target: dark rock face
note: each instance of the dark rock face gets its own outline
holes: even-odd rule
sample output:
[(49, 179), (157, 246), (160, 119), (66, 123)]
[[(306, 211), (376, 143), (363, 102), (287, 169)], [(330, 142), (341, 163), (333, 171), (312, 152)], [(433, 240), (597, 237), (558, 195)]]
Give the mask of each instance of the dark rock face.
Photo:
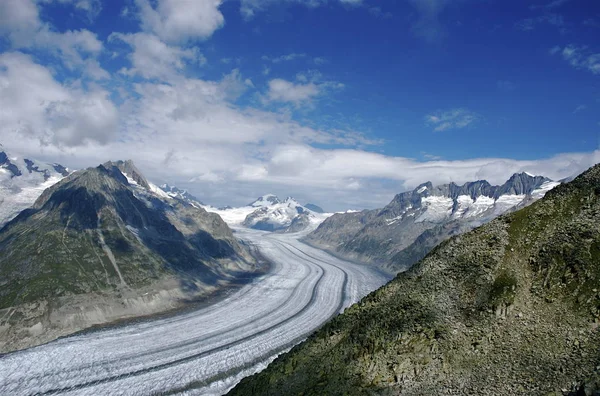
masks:
[(102, 165), (109, 169), (115, 167), (121, 171), (121, 173), (126, 174), (141, 186), (147, 189), (151, 189), (146, 179), (134, 164), (132, 160), (128, 160), (126, 161), (118, 161), (114, 162), (110, 161)]
[[(395, 273), (408, 268), (419, 260), (436, 244), (460, 231), (465, 232), (494, 218), (508, 210), (525, 206), (537, 199), (530, 194), (552, 180), (541, 176), (532, 176), (526, 173), (514, 174), (504, 185), (494, 186), (483, 180), (458, 185), (454, 183), (434, 187), (430, 182), (423, 183), (412, 191), (397, 194), (390, 203), (358, 227), (356, 213), (336, 215), (326, 220), (312, 233), (305, 238), (306, 242), (316, 247), (322, 248), (349, 259), (377, 265), (390, 272)], [(524, 196), (525, 198), (512, 199), (514, 203), (495, 205), (499, 198), (511, 197)], [(432, 240), (427, 241), (426, 236), (436, 235)]]
[(12, 176), (13, 177), (17, 176), (21, 176), (22, 174), (18, 167), (16, 165), (12, 164), (5, 152), (1, 151), (0, 154), (0, 167), (3, 167), (11, 172)]
[(552, 180), (542, 176), (532, 176), (526, 173), (521, 173), (519, 174), (515, 174), (503, 185), (498, 188), (495, 192), (494, 197), (497, 198), (503, 195), (518, 195), (529, 194), (544, 183)]
[(243, 380), (230, 395), (327, 394), (439, 395), (444, 394), (497, 395), (595, 395), (600, 392), (600, 333), (597, 328), (600, 318), (600, 164), (575, 179), (548, 192), (544, 198), (523, 209), (500, 217), (476, 229), (441, 243), (419, 263), (332, 320), (301, 344), (276, 359), (266, 370)]

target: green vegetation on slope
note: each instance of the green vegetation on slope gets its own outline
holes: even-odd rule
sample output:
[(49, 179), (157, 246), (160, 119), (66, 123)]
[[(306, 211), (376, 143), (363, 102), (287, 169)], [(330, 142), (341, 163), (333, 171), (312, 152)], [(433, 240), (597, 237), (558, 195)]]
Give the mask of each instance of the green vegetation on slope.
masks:
[(600, 377), (600, 171), (599, 164), (568, 184), (555, 188), (543, 199), (520, 211), (499, 218), (473, 231), (442, 243), (414, 267), (336, 317), (306, 341), (274, 361), (265, 371), (243, 380), (231, 393), (235, 395), (351, 395), (374, 394), (428, 395), (441, 394), (527, 395), (598, 394)]

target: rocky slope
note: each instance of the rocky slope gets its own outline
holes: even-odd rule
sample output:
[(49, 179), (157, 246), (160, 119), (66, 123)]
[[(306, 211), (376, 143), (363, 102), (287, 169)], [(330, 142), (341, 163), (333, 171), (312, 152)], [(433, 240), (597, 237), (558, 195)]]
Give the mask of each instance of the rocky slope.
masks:
[(240, 245), (221, 218), (191, 205), (183, 199), (171, 197), (146, 180), (130, 161), (107, 162), (97, 167), (73, 173), (44, 191), (32, 208), (22, 212), (0, 230), (0, 351), (30, 346), (95, 324), (108, 322), (125, 317), (155, 313), (179, 306), (183, 301), (205, 295), (237, 281), (239, 277), (251, 275), (256, 269), (254, 260), (246, 247)]
[(231, 395), (330, 394), (364, 395), (375, 394), (429, 395), (440, 394), (500, 395), (598, 395), (600, 389), (600, 164), (573, 180), (555, 188), (542, 199), (523, 209), (500, 217), (472, 231), (443, 242), (419, 263), (332, 320), (306, 341), (275, 360), (265, 371), (244, 380), (232, 391)]
[(48, 164), (35, 160), (25, 158), (11, 154), (4, 150), (2, 145), (0, 145), (0, 228), (7, 222), (13, 218), (21, 211), (31, 206), (43, 191), (69, 174), (69, 170), (61, 165), (57, 164)]
[[(326, 220), (313, 232), (304, 239), (307, 243), (348, 259), (375, 264), (392, 273), (398, 272), (408, 268), (424, 256), (434, 245), (451, 236), (474, 228), (508, 211), (523, 207), (540, 198), (548, 191), (559, 184), (544, 177), (522, 173), (513, 175), (507, 182), (500, 186), (492, 186), (486, 181), (476, 181), (459, 186), (453, 183), (435, 187), (429, 182), (422, 184), (412, 191), (399, 194), (384, 208), (380, 210), (336, 215)], [(435, 238), (428, 237), (435, 234)]]

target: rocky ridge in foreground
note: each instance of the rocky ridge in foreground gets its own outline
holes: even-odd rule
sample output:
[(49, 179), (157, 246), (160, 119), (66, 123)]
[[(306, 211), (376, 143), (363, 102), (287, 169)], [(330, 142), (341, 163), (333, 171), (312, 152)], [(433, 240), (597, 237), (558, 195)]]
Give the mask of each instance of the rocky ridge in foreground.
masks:
[(502, 216), (472, 231), (442, 243), (419, 263), (332, 320), (306, 341), (275, 360), (266, 370), (244, 380), (232, 391), (231, 395), (328, 394), (366, 395), (374, 394), (395, 395), (469, 394), (474, 395), (599, 395), (600, 388), (600, 165), (596, 165), (571, 182), (554, 188), (544, 198), (517, 212)]

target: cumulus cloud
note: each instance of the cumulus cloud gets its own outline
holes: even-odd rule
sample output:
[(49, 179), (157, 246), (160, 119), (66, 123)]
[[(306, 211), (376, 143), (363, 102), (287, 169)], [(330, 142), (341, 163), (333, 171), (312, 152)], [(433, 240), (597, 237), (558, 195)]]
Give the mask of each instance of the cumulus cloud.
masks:
[[(34, 49), (45, 52), (56, 57), (70, 70), (81, 70), (85, 76), (95, 80), (108, 79), (109, 75), (100, 65), (96, 59), (104, 47), (95, 34), (86, 29), (74, 30), (68, 30), (64, 32), (57, 32), (49, 25), (42, 22), (39, 17), (38, 5), (30, 0), (7, 0), (0, 2), (0, 35), (5, 35), (10, 41), (14, 49)], [(82, 6), (78, 2), (74, 2), (77, 7)], [(73, 3), (67, 0), (61, 1), (67, 3)]]
[(91, 142), (105, 144), (113, 137), (117, 127), (118, 119), (117, 111), (107, 92), (99, 88), (94, 88), (87, 91), (77, 87), (66, 87), (58, 83), (47, 68), (33, 62), (30, 57), (21, 53), (13, 52), (0, 54), (0, 118), (2, 125), (3, 137), (18, 139), (27, 137), (43, 145), (76, 146)]
[(594, 74), (600, 74), (600, 53), (595, 53), (589, 50), (588, 46), (578, 46), (573, 44), (569, 44), (563, 48), (557, 46), (551, 49), (550, 54), (554, 55), (558, 54), (574, 68), (582, 70), (586, 70)]
[(37, 5), (31, 0), (4, 0), (0, 2), (0, 33), (8, 36), (12, 43), (18, 46), (30, 43), (36, 33), (41, 26)]
[(219, 11), (222, 0), (159, 0), (155, 9), (149, 0), (136, 0), (139, 10), (143, 29), (157, 35), (162, 40), (169, 43), (180, 43), (195, 39), (207, 39), (218, 29), (225, 25), (224, 15)]
[(162, 41), (155, 35), (144, 33), (123, 34), (119, 33), (113, 33), (109, 38), (110, 41), (120, 40), (128, 44), (134, 50), (128, 56), (131, 62), (132, 67), (128, 69), (123, 69), (122, 72), (128, 75), (137, 75), (149, 79), (155, 78), (166, 79), (172, 78), (185, 68), (189, 62), (204, 63), (205, 59), (196, 48), (192, 49), (185, 49), (175, 46), (170, 46)]
[[(424, 155), (428, 162), (367, 151), (369, 146), (383, 143), (354, 130), (324, 129), (296, 121), (289, 113), (236, 105), (236, 99), (255, 86), (240, 70), (234, 69), (212, 81), (188, 77), (187, 65), (204, 62), (204, 58), (193, 45), (194, 40), (205, 40), (224, 24), (219, 1), (135, 0), (142, 32), (114, 33), (106, 45), (127, 47), (131, 65), (103, 87), (77, 77), (61, 83), (50, 69), (37, 63), (28, 55), (14, 51), (0, 55), (0, 135), (7, 149), (77, 168), (96, 165), (110, 159), (133, 159), (147, 176), (157, 183), (168, 182), (188, 189), (209, 203), (239, 205), (267, 192), (294, 196), (305, 202), (315, 200), (332, 210), (383, 206), (397, 193), (429, 180), (435, 183), (460, 182), (485, 178), (493, 183), (502, 183), (514, 172), (525, 170), (558, 179), (579, 172), (600, 160), (600, 152), (565, 154), (542, 160), (520, 161), (501, 158), (470, 159), (459, 161), (444, 161), (437, 157)], [(85, 30), (58, 32), (40, 21), (37, 3), (27, 0), (0, 0), (0, 32), (17, 48), (40, 48), (61, 59), (65, 66), (99, 78), (110, 78), (96, 60), (106, 46), (92, 33)], [(312, 105), (332, 91), (344, 87), (340, 83), (327, 81), (316, 71), (299, 73), (294, 81), (272, 79), (263, 92), (264, 101), (297, 106)], [(439, 131), (466, 127), (481, 118), (465, 108), (433, 112), (426, 117), (427, 124)], [(423, 0), (422, 19), (435, 24), (446, 3), (439, 0)], [(253, 12), (270, 2), (263, 0), (243, 0), (242, 6)], [(291, 53), (268, 60), (275, 63), (295, 59), (297, 54)], [(298, 5), (317, 6), (325, 4), (325, 0), (298, 1)], [(110, 97), (118, 91), (121, 99), (117, 108)], [(63, 0), (76, 7), (83, 2), (76, 0)], [(112, 93), (105, 88), (121, 83)], [(580, 54), (588, 56), (587, 50), (579, 48)], [(330, 4), (344, 2), (340, 0), (330, 0)]]
[(286, 102), (298, 105), (309, 102), (314, 98), (320, 94), (319, 86), (311, 82), (306, 84), (298, 83), (298, 84), (282, 79), (274, 79), (269, 81), (268, 85), (267, 100), (270, 101)]
[(454, 129), (462, 129), (478, 121), (481, 117), (476, 113), (464, 108), (456, 108), (444, 111), (440, 110), (433, 113), (426, 115), (425, 118), (426, 125), (434, 127), (434, 131), (439, 132)]

